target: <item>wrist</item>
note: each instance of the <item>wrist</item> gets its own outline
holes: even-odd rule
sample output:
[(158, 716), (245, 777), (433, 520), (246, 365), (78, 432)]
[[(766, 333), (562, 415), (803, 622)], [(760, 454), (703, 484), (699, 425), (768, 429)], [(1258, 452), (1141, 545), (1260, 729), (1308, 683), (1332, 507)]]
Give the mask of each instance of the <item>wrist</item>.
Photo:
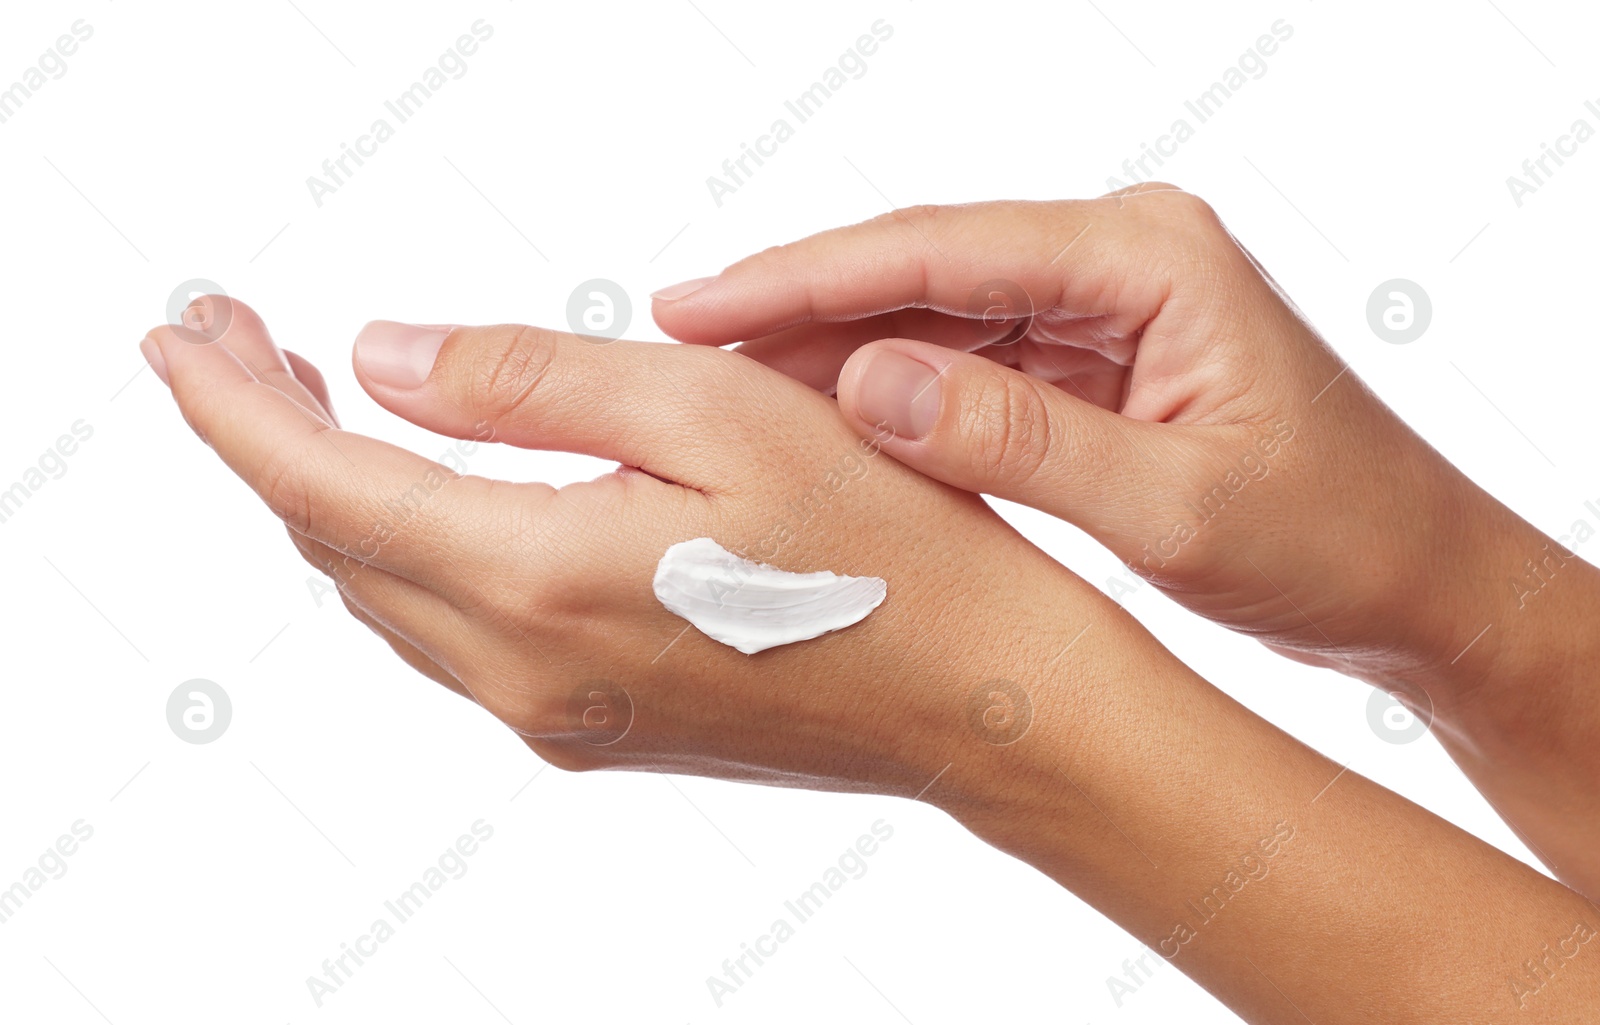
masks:
[(1464, 479), (1467, 496), (1434, 521), (1443, 544), (1429, 554), (1432, 570), (1420, 570), (1412, 576), (1418, 586), (1409, 589), (1388, 612), (1406, 627), (1406, 641), (1362, 674), (1370, 682), (1414, 697), (1422, 708), (1430, 707), (1444, 730), (1484, 739), (1491, 732), (1541, 730), (1540, 715), (1559, 714), (1561, 690), (1581, 684), (1590, 668), (1600, 663), (1600, 642), (1592, 625), (1600, 621), (1600, 573), (1580, 556), (1586, 540), (1600, 548), (1600, 511), (1574, 523), (1572, 533), (1549, 537)]

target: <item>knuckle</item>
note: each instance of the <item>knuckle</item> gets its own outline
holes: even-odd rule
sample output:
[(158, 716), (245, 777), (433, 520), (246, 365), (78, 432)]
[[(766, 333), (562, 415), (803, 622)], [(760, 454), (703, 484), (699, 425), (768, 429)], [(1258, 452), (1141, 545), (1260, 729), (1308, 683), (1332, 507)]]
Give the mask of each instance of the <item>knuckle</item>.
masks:
[(1164, 180), (1153, 180), (1137, 183), (1108, 192), (1103, 198), (1130, 198), (1142, 196), (1147, 196), (1151, 197), (1173, 193), (1183, 193), (1187, 192), (1180, 185)]
[(537, 739), (524, 736), (525, 743), (542, 759), (553, 767), (567, 772), (578, 773), (593, 771), (604, 767), (607, 763), (598, 756), (594, 748), (584, 749), (583, 745), (552, 741), (548, 739)]
[(946, 209), (938, 204), (917, 204), (908, 207), (900, 208), (873, 219), (878, 222), (893, 222), (909, 225), (920, 232), (931, 231), (936, 222), (943, 218)]
[(544, 380), (554, 362), (557, 343), (556, 332), (527, 325), (494, 330), (488, 343), (477, 347), (470, 359), (466, 384), (469, 401), (474, 411), (492, 426), (500, 424), (523, 405)]
[[(663, 437), (703, 438), (694, 447), (697, 452), (680, 451), (680, 459), (714, 459), (714, 453), (725, 453), (760, 446), (770, 446), (785, 436), (764, 428), (749, 412), (778, 398), (772, 394), (772, 383), (759, 376), (765, 373), (750, 357), (738, 352), (706, 346), (684, 346), (671, 352), (672, 359), (660, 375), (673, 386), (653, 403), (653, 417)], [(720, 471), (732, 470), (730, 465), (722, 465)]]
[(1192, 193), (1180, 190), (1171, 190), (1160, 194), (1152, 206), (1165, 226), (1176, 235), (1192, 243), (1207, 246), (1215, 245), (1227, 236), (1219, 215), (1207, 201)]
[(960, 434), (977, 442), (970, 449), (974, 469), (987, 481), (1010, 487), (1023, 486), (1040, 472), (1048, 459), (1051, 443), (1051, 421), (1033, 383), (1018, 372), (989, 373), (960, 406)]
[(580, 736), (581, 723), (575, 722), (568, 696), (544, 684), (530, 686), (524, 679), (508, 685), (480, 678), (468, 681), (468, 689), (484, 708), (506, 725), (545, 760), (568, 771), (585, 771), (599, 766), (601, 749), (583, 742)]
[(1171, 215), (1180, 225), (1192, 229), (1199, 229), (1209, 232), (1221, 229), (1222, 225), (1221, 219), (1214, 207), (1208, 201), (1193, 193), (1179, 190), (1166, 193), (1163, 201), (1165, 206), (1171, 211)]
[(593, 584), (581, 559), (574, 557), (573, 534), (581, 535), (583, 524), (572, 525), (551, 502), (551, 513), (517, 518), (502, 535), (518, 553), (511, 565), (497, 572), (493, 578), (480, 581), (479, 603), (467, 612), (487, 621), (501, 620), (516, 636), (558, 636), (570, 605), (577, 605), (576, 596), (586, 594)]
[(547, 743), (560, 740), (559, 712), (553, 700), (543, 697), (524, 679), (511, 679), (476, 668), (463, 678), (463, 685), (483, 708), (526, 741)]
[(1126, 209), (1179, 237), (1200, 241), (1214, 241), (1225, 234), (1221, 219), (1212, 205), (1200, 196), (1171, 183), (1152, 180), (1107, 194), (1107, 198), (1115, 198)]
[(449, 588), (449, 599), (459, 612), (506, 639), (533, 643), (537, 638), (568, 636), (592, 618), (595, 591), (592, 567), (582, 542), (597, 520), (594, 509), (577, 500), (577, 493), (556, 490), (547, 496), (520, 484), (494, 481), (485, 483), (486, 506), (498, 506), (505, 511), (471, 540), (499, 546), (504, 555), (491, 567), (457, 579)]

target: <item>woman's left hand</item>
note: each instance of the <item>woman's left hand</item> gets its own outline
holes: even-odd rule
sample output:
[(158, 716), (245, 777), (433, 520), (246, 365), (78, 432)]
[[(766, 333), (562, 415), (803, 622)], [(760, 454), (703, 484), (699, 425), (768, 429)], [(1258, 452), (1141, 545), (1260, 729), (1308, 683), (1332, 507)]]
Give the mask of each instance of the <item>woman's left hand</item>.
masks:
[[(708, 347), (596, 341), (531, 327), (433, 328), (376, 322), (356, 343), (356, 374), (373, 399), (414, 423), (462, 441), (447, 466), (337, 427), (321, 377), (306, 361), (280, 352), (253, 311), (226, 297), (209, 297), (220, 339), (166, 326), (143, 343), (191, 425), (284, 521), (303, 556), (335, 579), (349, 609), (422, 673), (480, 702), (551, 762), (570, 768), (649, 768), (812, 787), (917, 794), (963, 750), (974, 754), (940, 781), (942, 794), (978, 797), (991, 751), (971, 727), (971, 697), (998, 677), (1030, 693), (1041, 720), (1020, 747), (1043, 743), (1042, 718), (1066, 713), (1072, 681), (1115, 677), (1173, 659), (1101, 594), (1038, 552), (977, 499), (882, 457), (843, 422), (833, 400), (745, 357)], [(668, 546), (705, 535), (759, 563), (887, 579), (888, 600), (859, 624), (748, 657), (693, 630), (654, 599), (652, 576)], [(484, 440), (616, 459), (622, 467), (595, 480), (559, 488), (462, 476), (474, 445)], [(1066, 657), (1056, 658), (1091, 622), (1104, 624)]]

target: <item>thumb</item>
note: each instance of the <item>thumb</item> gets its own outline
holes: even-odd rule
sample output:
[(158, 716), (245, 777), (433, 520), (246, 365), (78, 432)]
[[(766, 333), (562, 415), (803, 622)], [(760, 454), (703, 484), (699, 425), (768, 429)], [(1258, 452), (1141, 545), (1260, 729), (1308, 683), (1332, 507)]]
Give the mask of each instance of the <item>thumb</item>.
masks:
[(1165, 506), (1182, 459), (1189, 433), (1181, 427), (1138, 421), (1107, 410), (993, 360), (918, 341), (887, 338), (854, 352), (840, 373), (837, 392), (840, 409), (859, 433), (879, 441), (883, 451), (922, 473), (956, 487), (1021, 503), (1075, 523), (1120, 555), (1138, 548), (1149, 528), (1150, 513)]
[(737, 378), (737, 357), (717, 349), (621, 341), (608, 342), (519, 324), (484, 327), (406, 324), (374, 320), (358, 334), (353, 357), (357, 380), (380, 405), (420, 426), (449, 437), (582, 454), (615, 461), (689, 487), (704, 489), (715, 485), (707, 449), (735, 450), (738, 432), (726, 425), (707, 438), (708, 410), (725, 411), (731, 421), (747, 411), (753, 421), (763, 394)]

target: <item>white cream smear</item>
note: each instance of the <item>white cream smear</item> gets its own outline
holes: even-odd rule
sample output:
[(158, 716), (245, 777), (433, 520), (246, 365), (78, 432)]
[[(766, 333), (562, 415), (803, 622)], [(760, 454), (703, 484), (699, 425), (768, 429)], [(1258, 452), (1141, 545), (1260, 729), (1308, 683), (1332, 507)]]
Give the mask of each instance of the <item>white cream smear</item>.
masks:
[(711, 538), (699, 538), (672, 545), (660, 560), (653, 580), (654, 592), (661, 604), (709, 637), (749, 655), (777, 646), (810, 639), (854, 625), (876, 609), (886, 597), (887, 583), (881, 578), (843, 576), (827, 571), (795, 573), (745, 559), (725, 549)]

